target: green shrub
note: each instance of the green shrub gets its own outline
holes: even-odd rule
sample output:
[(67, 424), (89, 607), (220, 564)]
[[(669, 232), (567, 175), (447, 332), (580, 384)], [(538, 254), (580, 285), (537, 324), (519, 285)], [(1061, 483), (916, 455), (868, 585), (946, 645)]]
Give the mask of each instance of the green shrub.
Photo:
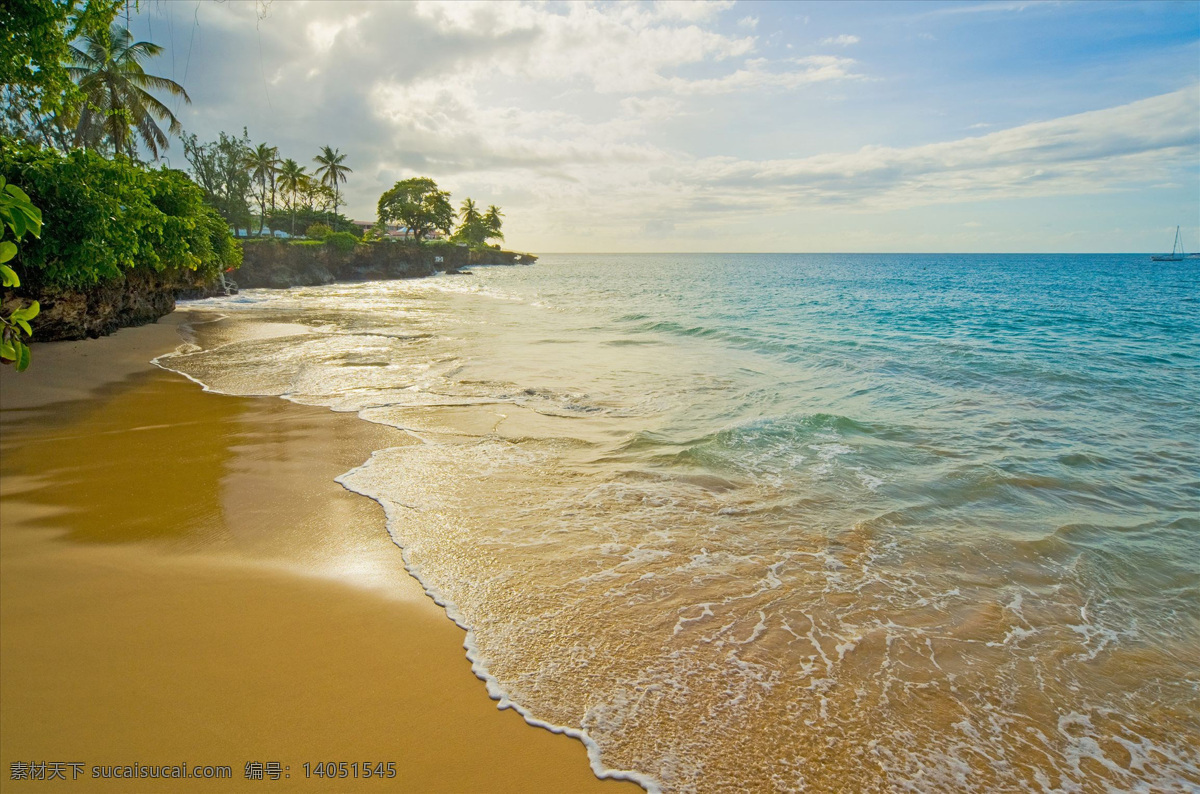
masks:
[(316, 240), (323, 240), (333, 233), (331, 227), (324, 223), (315, 223), (308, 227), (305, 233), (307, 237)]
[(125, 270), (148, 268), (160, 272), (194, 271), (213, 278), (221, 270), (240, 265), (241, 247), (234, 241), (224, 220), (203, 201), (203, 192), (182, 172), (165, 168), (148, 169), (123, 158), (108, 160), (89, 150), (75, 150), (66, 155), (3, 137), (0, 141), (0, 176), (24, 186), (31, 200), (42, 209), (44, 226), (41, 237), (22, 246), (16, 265), (32, 283), (78, 287), (121, 276)]
[(324, 240), (294, 240), (289, 243), (290, 245), (301, 246), (324, 246)]
[(456, 251), (459, 247), (457, 243), (444, 240), (436, 240), (432, 241), (422, 241), (423, 248), (434, 253), (444, 255)]
[(325, 237), (324, 244), (343, 254), (351, 252), (358, 243), (357, 238), (352, 234), (348, 232), (335, 232)]
[(278, 208), (267, 212), (267, 224), (271, 229), (300, 233), (314, 224), (319, 223), (329, 226), (332, 231), (346, 231), (361, 237), (362, 230), (349, 219), (343, 215), (330, 212), (311, 210), (299, 205), (293, 210)]

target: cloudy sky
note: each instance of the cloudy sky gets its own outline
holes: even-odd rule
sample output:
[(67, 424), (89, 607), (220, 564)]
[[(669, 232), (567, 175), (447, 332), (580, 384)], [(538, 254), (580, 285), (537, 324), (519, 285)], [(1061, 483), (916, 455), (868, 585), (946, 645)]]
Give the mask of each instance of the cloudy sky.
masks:
[[(261, 2), (143, 1), (131, 20), (134, 33), (168, 48), (149, 70), (181, 81), (194, 101), (178, 110), (184, 126), (204, 139), (246, 127), (253, 141), (277, 145), (282, 155), (308, 164), (323, 144), (341, 148), (354, 172), (345, 188), (351, 217), (373, 220), (377, 196), (400, 178), (429, 175), (454, 196), (504, 208), (508, 244), (534, 251), (1151, 251), (1169, 248), (1176, 223), (1183, 226), (1187, 250), (1200, 249), (1200, 4), (1194, 2), (682, 3)], [(174, 166), (184, 164), (178, 143), (166, 153)]]

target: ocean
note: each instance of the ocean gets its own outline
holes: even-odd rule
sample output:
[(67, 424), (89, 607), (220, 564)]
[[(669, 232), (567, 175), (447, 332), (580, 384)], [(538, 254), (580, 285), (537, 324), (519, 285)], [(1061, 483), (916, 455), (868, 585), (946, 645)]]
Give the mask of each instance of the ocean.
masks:
[(663, 255), (546, 255), (533, 267), (493, 267), (427, 279), (260, 291), (191, 303), (214, 320), (194, 325), (192, 344), (157, 362), (222, 393), (282, 397), (405, 429), (415, 443), (379, 451), (338, 481), (382, 504), (410, 572), (467, 632), (468, 654), (492, 696), (531, 721), (584, 739), (595, 770), (664, 791), (1199, 791), (1200, 782), (1200, 263), (1152, 263), (1146, 255)]

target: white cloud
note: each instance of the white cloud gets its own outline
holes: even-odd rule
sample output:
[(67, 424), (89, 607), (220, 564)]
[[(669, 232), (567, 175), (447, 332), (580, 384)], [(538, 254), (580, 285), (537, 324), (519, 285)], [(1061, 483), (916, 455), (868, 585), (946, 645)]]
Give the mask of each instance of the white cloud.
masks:
[(307, 25), (306, 30), (307, 37), (314, 49), (319, 54), (327, 53), (333, 46), (339, 35), (345, 31), (353, 32), (366, 13), (333, 20), (325, 19), (314, 20)]
[(749, 30), (756, 29), (760, 18), (753, 16), (747, 16), (738, 20), (738, 26)]
[(849, 34), (843, 34), (836, 36), (823, 38), (820, 42), (821, 45), (829, 46), (832, 45), (843, 46), (843, 47), (859, 43), (860, 39), (858, 36)]
[(427, 1), (416, 4), (416, 13), (442, 30), (493, 38), (518, 32), (524, 34), (525, 46), (500, 52), (488, 63), (479, 65), (510, 75), (562, 81), (582, 79), (604, 94), (657, 90), (673, 78), (666, 75), (680, 67), (748, 55), (755, 49), (755, 38), (726, 36), (698, 25), (728, 5), (697, 3), (658, 3), (648, 6), (634, 4), (611, 6), (571, 3), (562, 14), (542, 5)]
[(787, 199), (799, 204), (829, 203), (881, 208), (1016, 197), (1104, 191), (1161, 179), (1171, 168), (1195, 162), (1200, 155), (1200, 131), (1195, 122), (1200, 99), (1200, 85), (1120, 106), (1016, 127), (977, 137), (904, 148), (871, 145), (850, 153), (834, 153), (793, 160), (749, 161), (713, 157), (695, 162), (683, 180), (720, 191)]
[[(889, 146), (888, 125), (858, 124), (877, 144), (854, 149), (804, 138), (828, 123), (829, 95), (855, 97), (858, 86), (878, 85), (859, 62), (841, 55), (765, 58), (785, 44), (748, 34), (754, 26), (733, 20), (726, 4), (341, 3), (276, 4), (260, 23), (248, 4), (204, 4), (188, 90), (195, 103), (180, 111), (186, 127), (207, 138), (248, 125), (255, 142), (266, 140), (305, 165), (324, 143), (342, 148), (355, 172), (347, 188), (351, 215), (372, 218), (375, 198), (398, 178), (428, 174), (456, 196), (504, 205), (514, 244), (567, 248), (585, 232), (598, 248), (627, 247), (631, 233), (667, 245), (774, 225), (780, 248), (800, 218), (893, 210), (932, 205), (951, 206), (1016, 197), (1100, 193), (1144, 185), (1186, 184), (1200, 155), (1197, 87), (1107, 109), (924, 145)], [(822, 43), (847, 46), (859, 39), (845, 33)], [(785, 159), (765, 153), (825, 152)], [(959, 122), (941, 124), (941, 135), (950, 133)], [(213, 56), (201, 54), (211, 42), (219, 45)]]
[(714, 94), (765, 88), (794, 89), (820, 82), (855, 79), (861, 77), (850, 70), (856, 61), (851, 59), (832, 56), (810, 56), (773, 62), (765, 59), (747, 59), (742, 68), (718, 78), (689, 80), (675, 78), (664, 81), (663, 85), (680, 94)]

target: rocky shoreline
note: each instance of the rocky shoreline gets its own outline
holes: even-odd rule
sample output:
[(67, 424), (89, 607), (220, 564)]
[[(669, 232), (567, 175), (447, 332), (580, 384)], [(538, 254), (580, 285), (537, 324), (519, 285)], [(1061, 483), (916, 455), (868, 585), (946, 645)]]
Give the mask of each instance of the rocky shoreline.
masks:
[(422, 245), (394, 242), (382, 242), (356, 245), (351, 251), (341, 251), (327, 245), (292, 244), (274, 241), (246, 243), (242, 265), (232, 276), (240, 288), (283, 288), (320, 285), (341, 281), (358, 281), (415, 278), (430, 276), (438, 272), (455, 272), (466, 266), (532, 264), (538, 258), (533, 255), (495, 249), (471, 249), (455, 245)]
[[(471, 249), (453, 245), (421, 245), (393, 242), (360, 244), (345, 252), (323, 244), (298, 244), (275, 241), (257, 241), (245, 244), (242, 266), (228, 275), (241, 288), (284, 288), (321, 285), (342, 281), (384, 280), (427, 277), (440, 272), (455, 273), (468, 266), (532, 264), (537, 259), (535, 255), (495, 249)], [(107, 280), (87, 288), (76, 289), (41, 286), (31, 280), (16, 290), (4, 290), (2, 304), (6, 313), (37, 299), (42, 307), (34, 326), (33, 342), (98, 338), (121, 328), (151, 324), (175, 309), (177, 299), (196, 299), (225, 293), (218, 284), (197, 283), (191, 273), (173, 275), (131, 269), (121, 278)]]

